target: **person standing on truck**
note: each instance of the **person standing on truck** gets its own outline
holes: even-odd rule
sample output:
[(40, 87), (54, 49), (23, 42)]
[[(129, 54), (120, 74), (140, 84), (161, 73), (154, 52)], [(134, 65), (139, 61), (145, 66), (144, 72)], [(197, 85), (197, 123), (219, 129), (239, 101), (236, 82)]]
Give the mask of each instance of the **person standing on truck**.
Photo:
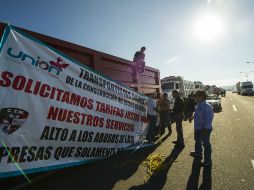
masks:
[(212, 124), (214, 116), (214, 114), (213, 109), (211, 105), (205, 101), (206, 99), (206, 93), (203, 91), (197, 91), (196, 94), (197, 107), (196, 108), (194, 114), (189, 120), (190, 124), (193, 119), (194, 119), (194, 129), (195, 151), (190, 152), (190, 155), (194, 157), (202, 159), (202, 145), (203, 143), (204, 151), (204, 161), (202, 162), (202, 166), (208, 166), (212, 164), (211, 153), (211, 148), (210, 137), (212, 130)]
[(149, 97), (147, 101), (147, 113), (148, 125), (148, 129), (147, 133), (146, 138), (148, 142), (153, 143), (155, 140), (155, 136), (156, 120), (157, 119), (156, 112), (157, 108), (155, 99), (157, 95), (156, 91), (149, 96)]
[(145, 58), (145, 53), (144, 53), (146, 49), (146, 47), (143, 47), (139, 50), (141, 51), (137, 51), (134, 56), (133, 61), (134, 62), (135, 62), (137, 70), (139, 73), (144, 73), (145, 65), (145, 60), (144, 62)]
[(183, 133), (182, 122), (184, 118), (184, 101), (180, 96), (179, 92), (177, 90), (173, 90), (172, 93), (173, 98), (175, 98), (175, 100), (173, 110), (173, 115), (176, 123), (177, 139), (178, 140), (171, 142), (174, 143), (176, 147), (180, 147), (183, 148), (185, 147), (184, 142)]
[(160, 119), (160, 123), (159, 134), (162, 135), (165, 133), (165, 128), (168, 128), (169, 135), (171, 135), (172, 131), (171, 126), (170, 109), (170, 100), (168, 99), (168, 95), (169, 94), (165, 93), (164, 92), (163, 97), (160, 101), (159, 106)]

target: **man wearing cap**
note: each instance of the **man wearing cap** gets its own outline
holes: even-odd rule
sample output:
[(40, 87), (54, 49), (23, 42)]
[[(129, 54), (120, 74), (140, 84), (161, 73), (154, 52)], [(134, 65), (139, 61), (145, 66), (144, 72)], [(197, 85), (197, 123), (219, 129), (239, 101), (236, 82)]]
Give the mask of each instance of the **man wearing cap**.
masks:
[(204, 148), (204, 160), (202, 163), (203, 166), (207, 166), (212, 164), (211, 154), (211, 150), (210, 135), (212, 131), (212, 125), (214, 114), (212, 106), (208, 103), (206, 101), (206, 93), (203, 91), (197, 91), (196, 94), (196, 99), (197, 105), (194, 114), (189, 120), (191, 122), (194, 117), (194, 127), (195, 151), (190, 152), (190, 155), (194, 157), (201, 158), (202, 160), (202, 153), (203, 151), (202, 144)]

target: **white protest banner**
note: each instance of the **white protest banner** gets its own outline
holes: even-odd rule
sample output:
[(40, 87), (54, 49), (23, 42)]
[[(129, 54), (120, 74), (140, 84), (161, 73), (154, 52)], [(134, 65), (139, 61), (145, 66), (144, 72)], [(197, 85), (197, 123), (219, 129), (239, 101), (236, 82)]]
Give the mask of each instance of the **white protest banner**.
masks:
[(74, 60), (28, 35), (13, 26), (7, 26), (2, 39), (0, 47), (0, 138), (0, 178), (11, 176), (20, 175), (21, 171), (25, 173), (30, 173), (81, 164), (112, 156), (122, 149), (136, 143), (145, 132), (147, 125), (146, 113), (147, 109), (145, 105), (146, 97)]

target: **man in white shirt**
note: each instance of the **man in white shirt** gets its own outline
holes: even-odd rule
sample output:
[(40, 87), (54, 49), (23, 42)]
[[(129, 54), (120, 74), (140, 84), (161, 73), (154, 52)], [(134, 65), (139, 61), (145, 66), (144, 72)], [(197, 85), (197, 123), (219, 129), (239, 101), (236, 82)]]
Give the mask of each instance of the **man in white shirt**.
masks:
[(147, 117), (149, 122), (148, 125), (149, 125), (148, 127), (148, 131), (146, 137), (146, 138), (148, 141), (149, 142), (154, 142), (155, 140), (155, 135), (156, 121), (157, 119), (156, 114), (156, 110), (157, 108), (156, 103), (154, 98), (156, 98), (157, 94), (156, 92), (155, 92), (151, 94), (147, 101)]

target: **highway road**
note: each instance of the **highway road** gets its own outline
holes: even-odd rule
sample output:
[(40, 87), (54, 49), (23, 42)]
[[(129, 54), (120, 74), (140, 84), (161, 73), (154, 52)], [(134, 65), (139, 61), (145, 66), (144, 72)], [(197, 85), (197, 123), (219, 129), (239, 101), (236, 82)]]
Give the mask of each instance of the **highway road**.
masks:
[[(193, 123), (184, 122), (184, 134), (186, 147), (182, 149), (175, 148), (171, 141), (176, 139), (175, 123), (172, 127), (173, 131), (171, 136), (164, 135), (156, 145), (145, 148), (134, 153), (126, 152), (101, 162), (88, 165), (79, 166), (49, 173), (44, 173), (32, 179), (32, 183), (25, 183), (21, 179), (19, 185), (10, 189), (74, 189), (102, 189), (108, 190), (112, 189), (117, 190), (156, 189), (188, 190), (203, 189), (226, 190), (249, 190), (254, 189), (254, 97), (241, 96), (236, 94), (228, 93), (226, 97), (222, 97), (222, 112), (215, 114), (213, 125), (214, 129), (211, 136), (213, 166), (204, 168), (200, 166), (200, 161), (192, 158), (188, 153), (194, 148), (193, 129)], [(150, 154), (155, 154), (158, 153), (165, 155), (164, 167), (153, 177), (145, 184), (144, 179), (146, 175), (146, 168), (140, 163)]]

